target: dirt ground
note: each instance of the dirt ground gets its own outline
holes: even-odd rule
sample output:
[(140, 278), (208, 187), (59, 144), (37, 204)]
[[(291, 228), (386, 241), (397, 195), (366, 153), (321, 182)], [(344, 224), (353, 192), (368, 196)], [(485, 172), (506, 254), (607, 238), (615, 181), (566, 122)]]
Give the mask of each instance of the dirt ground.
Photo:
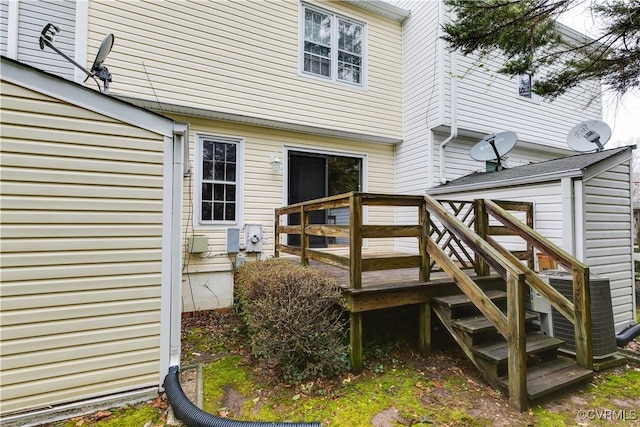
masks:
[[(394, 351), (393, 357), (402, 357), (401, 364), (424, 373), (425, 378), (440, 385), (453, 376), (458, 376), (466, 383), (462, 389), (435, 388), (422, 396), (424, 406), (448, 408), (455, 406), (473, 418), (489, 420), (493, 426), (499, 427), (518, 426), (535, 426), (537, 418), (533, 410), (519, 412), (508, 405), (508, 398), (486, 384), (479, 372), (456, 346), (452, 345), (443, 351), (437, 351), (426, 358), (416, 354), (408, 347), (400, 351)], [(201, 316), (184, 319), (183, 330), (197, 329), (227, 341), (227, 345), (234, 346), (243, 357), (250, 357), (241, 345), (241, 338), (233, 332), (238, 328), (238, 321), (232, 313)], [(594, 426), (580, 414), (591, 399), (583, 386), (536, 403), (552, 413), (575, 414), (575, 426)], [(373, 427), (387, 427), (431, 423), (427, 420), (405, 419), (400, 415), (399, 408), (390, 407), (374, 415), (370, 422)], [(227, 389), (224, 394), (221, 406), (229, 409), (228, 416), (237, 419), (242, 415), (239, 410), (245, 398), (235, 390)], [(205, 354), (193, 351), (185, 340), (183, 347), (183, 355), (192, 363), (205, 363), (216, 357), (215, 354)], [(640, 396), (614, 400), (616, 407), (607, 409), (615, 410), (640, 411)], [(606, 375), (616, 375), (630, 369), (640, 370), (640, 364), (631, 362), (596, 373), (595, 380)], [(640, 362), (640, 345), (635, 340), (625, 347), (625, 351), (637, 356)], [(276, 379), (264, 377), (269, 373), (256, 371), (257, 375), (264, 376), (258, 380), (278, 387)], [(329, 381), (321, 382), (329, 395), (332, 388), (339, 387), (340, 379), (335, 382)], [(371, 368), (378, 363), (374, 360), (370, 360), (361, 376), (375, 375)], [(624, 426), (640, 426), (640, 419), (626, 421)]]
[[(455, 345), (448, 344), (431, 355), (424, 357), (414, 353), (410, 346), (396, 346), (387, 354), (384, 347), (369, 352), (364, 372), (357, 376), (347, 373), (335, 380), (315, 380), (315, 392), (328, 396), (340, 388), (344, 381), (355, 381), (359, 379), (376, 378), (375, 367), (392, 360), (401, 366), (419, 371), (425, 382), (436, 386), (421, 390), (421, 403), (424, 407), (444, 412), (454, 408), (466, 417), (477, 419), (496, 427), (570, 425), (574, 426), (621, 425), (627, 427), (640, 426), (640, 415), (634, 420), (626, 420), (621, 423), (597, 422), (582, 416), (584, 409), (594, 402), (594, 395), (583, 386), (540, 402), (529, 411), (520, 412), (509, 406), (507, 397), (487, 385), (478, 371)], [(197, 368), (199, 364), (207, 364), (229, 354), (239, 355), (248, 365), (252, 365), (251, 356), (247, 350), (244, 336), (240, 332), (240, 322), (232, 312), (222, 313), (210, 313), (183, 319), (183, 335), (181, 385), (185, 393), (193, 403), (198, 404)], [(370, 419), (369, 424), (374, 427), (395, 427), (403, 425), (466, 425), (464, 419), (447, 423), (401, 415), (403, 408), (396, 405), (380, 411)], [(102, 411), (83, 417), (75, 418), (65, 423), (50, 424), (45, 427), (115, 426), (138, 427), (136, 423), (124, 419), (108, 421), (116, 416), (116, 412)], [(248, 398), (229, 386), (225, 388), (219, 407), (223, 409), (216, 415), (233, 419), (242, 419), (242, 405)], [(640, 343), (633, 341), (623, 349), (636, 360), (596, 373), (593, 383), (606, 376), (616, 376), (633, 369), (640, 372)], [(270, 372), (256, 367), (252, 373), (254, 381), (269, 389), (269, 394), (290, 393), (291, 387), (278, 381)], [(605, 409), (640, 414), (640, 395), (619, 399), (609, 399), (605, 401)], [(167, 427), (167, 404), (165, 396), (157, 399), (135, 407), (139, 409), (143, 406), (152, 407), (157, 411), (158, 421), (144, 423), (144, 427)], [(551, 421), (541, 422), (536, 409), (538, 405), (551, 415), (557, 414), (565, 419), (570, 418), (569, 423), (561, 424)], [(459, 378), (455, 387), (450, 386), (451, 378)], [(423, 388), (419, 381), (414, 387)]]

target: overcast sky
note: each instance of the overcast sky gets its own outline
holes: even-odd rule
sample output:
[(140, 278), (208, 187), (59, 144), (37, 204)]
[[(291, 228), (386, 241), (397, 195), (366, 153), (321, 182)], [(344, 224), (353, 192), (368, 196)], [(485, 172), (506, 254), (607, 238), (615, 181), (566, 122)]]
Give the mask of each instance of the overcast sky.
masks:
[[(636, 91), (634, 92), (629, 92), (621, 99), (615, 99), (611, 96), (603, 98), (603, 119), (612, 129), (612, 137), (607, 145), (614, 146), (627, 145), (634, 142), (640, 146), (640, 93)], [(561, 20), (565, 24), (583, 33), (593, 35), (592, 31), (597, 30), (597, 23), (592, 18), (590, 13), (583, 8), (591, 2), (588, 0), (582, 3), (582, 7), (578, 7), (569, 15), (564, 15)]]

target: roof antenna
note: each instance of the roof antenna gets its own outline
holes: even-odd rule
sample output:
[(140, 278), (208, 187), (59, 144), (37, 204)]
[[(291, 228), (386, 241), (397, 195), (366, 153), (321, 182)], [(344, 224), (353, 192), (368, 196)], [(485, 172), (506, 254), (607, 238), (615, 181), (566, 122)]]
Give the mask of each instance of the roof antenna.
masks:
[[(112, 80), (111, 75), (108, 70), (103, 64), (111, 50), (114, 42), (114, 38), (113, 34), (108, 34), (102, 42), (90, 71), (87, 70), (59, 49), (53, 44), (55, 37), (60, 31), (60, 27), (51, 23), (47, 23), (42, 30), (39, 39), (40, 50), (44, 50), (45, 45), (53, 50), (75, 66), (83, 71), (87, 76), (84, 82), (93, 77), (97, 84), (96, 76), (103, 81), (103, 87), (100, 91), (106, 95), (109, 91), (109, 84)], [(97, 88), (101, 89), (99, 83)]]

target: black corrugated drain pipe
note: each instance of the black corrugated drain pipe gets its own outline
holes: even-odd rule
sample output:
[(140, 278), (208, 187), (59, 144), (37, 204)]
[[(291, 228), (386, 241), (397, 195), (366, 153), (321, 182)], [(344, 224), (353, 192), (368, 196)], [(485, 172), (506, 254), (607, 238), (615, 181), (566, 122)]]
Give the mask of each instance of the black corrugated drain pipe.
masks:
[(635, 324), (637, 325), (631, 326), (620, 333), (616, 335), (617, 346), (621, 347), (626, 345), (633, 339), (638, 336), (640, 336), (640, 324)]
[(164, 386), (167, 398), (177, 418), (190, 427), (243, 427), (247, 426), (264, 427), (320, 427), (320, 422), (261, 422), (239, 421), (218, 417), (202, 410), (192, 403), (185, 395), (179, 382), (179, 366), (171, 366), (165, 378), (164, 382)]

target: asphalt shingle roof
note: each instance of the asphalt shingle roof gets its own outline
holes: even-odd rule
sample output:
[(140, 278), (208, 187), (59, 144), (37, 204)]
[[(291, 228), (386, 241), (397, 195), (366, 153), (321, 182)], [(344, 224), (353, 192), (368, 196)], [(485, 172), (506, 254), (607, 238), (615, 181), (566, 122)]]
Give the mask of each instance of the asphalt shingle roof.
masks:
[(590, 166), (633, 147), (631, 146), (611, 149), (593, 153), (581, 154), (510, 168), (506, 168), (501, 171), (491, 172), (477, 172), (458, 178), (436, 187), (437, 190), (453, 189), (460, 186), (475, 185), (504, 182), (515, 180), (520, 180), (527, 177), (534, 181), (536, 176), (548, 176), (554, 174), (561, 175), (566, 172), (583, 170)]

